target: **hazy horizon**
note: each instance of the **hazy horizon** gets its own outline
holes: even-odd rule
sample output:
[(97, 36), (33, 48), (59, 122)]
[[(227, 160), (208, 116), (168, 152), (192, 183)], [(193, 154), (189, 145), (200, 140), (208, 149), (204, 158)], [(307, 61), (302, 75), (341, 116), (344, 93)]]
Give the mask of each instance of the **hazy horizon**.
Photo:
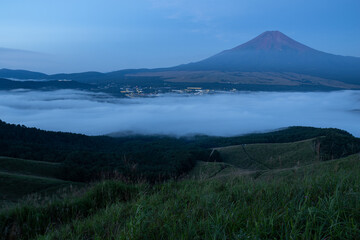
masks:
[(280, 128), (294, 126), (331, 127), (343, 129), (360, 138), (360, 131), (358, 127), (360, 120), (360, 109), (353, 106), (359, 106), (360, 96), (360, 91), (312, 92), (255, 92), (229, 93), (198, 96), (167, 94), (152, 98), (119, 99), (103, 93), (96, 94), (87, 92), (71, 90), (63, 90), (47, 92), (17, 90), (15, 91), (0, 91), (0, 119), (10, 123), (21, 124), (46, 130), (80, 133), (91, 135), (100, 135), (113, 133), (160, 134), (178, 136), (184, 136), (194, 134), (201, 134), (221, 136), (231, 136), (257, 132), (269, 131)]
[(0, 68), (22, 69), (49, 73), (95, 71), (106, 72), (123, 69), (168, 67), (198, 61), (248, 41), (265, 31), (272, 30), (279, 30), (298, 41), (318, 50), (334, 54), (360, 57), (360, 22), (358, 18), (359, 1), (352, 0), (318, 1), (287, 1), (283, 0), (271, 1), (262, 0), (248, 1), (229, 0), (225, 1), (153, 0), (125, 1), (108, 0), (104, 1), (88, 0), (52, 2), (43, 0), (30, 1), (6, 0), (1, 3), (0, 14), (2, 34), (0, 40)]

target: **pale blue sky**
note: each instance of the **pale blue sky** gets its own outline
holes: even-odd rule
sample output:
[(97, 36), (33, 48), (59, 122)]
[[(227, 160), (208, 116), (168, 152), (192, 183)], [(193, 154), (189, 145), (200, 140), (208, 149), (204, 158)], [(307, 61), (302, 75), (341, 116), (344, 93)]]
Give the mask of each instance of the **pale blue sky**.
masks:
[[(354, 0), (228, 0), (63, 0), (59, 1), (43, 0), (1, 0), (0, 5), (0, 67), (21, 68), (51, 73), (58, 72), (73, 72), (93, 70), (100, 71), (109, 71), (130, 68), (148, 68), (172, 66), (202, 59), (245, 42), (267, 30), (279, 30), (298, 41), (316, 49), (336, 54), (356, 56), (360, 57), (360, 0)], [(1, 52), (1, 48), (19, 49), (41, 53), (31, 61), (26, 58), (10, 63)]]

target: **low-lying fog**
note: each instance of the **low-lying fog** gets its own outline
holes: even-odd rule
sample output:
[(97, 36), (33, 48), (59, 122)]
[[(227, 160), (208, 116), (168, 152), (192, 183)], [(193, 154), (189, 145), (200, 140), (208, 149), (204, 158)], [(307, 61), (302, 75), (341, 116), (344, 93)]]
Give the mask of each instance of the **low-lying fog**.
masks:
[(161, 134), (184, 135), (198, 133), (210, 135), (228, 136), (270, 130), (294, 125), (324, 127), (334, 127), (346, 130), (356, 136), (360, 137), (360, 91), (342, 91), (323, 93), (292, 93), (260, 92), (225, 94), (197, 96), (181, 95), (164, 95), (154, 98), (119, 99), (103, 94), (99, 94), (70, 90), (62, 90), (53, 92), (23, 91), (0, 91), (0, 119), (10, 123), (21, 124), (46, 130), (73, 132), (94, 135), (107, 134), (117, 132), (129, 132), (147, 134)]

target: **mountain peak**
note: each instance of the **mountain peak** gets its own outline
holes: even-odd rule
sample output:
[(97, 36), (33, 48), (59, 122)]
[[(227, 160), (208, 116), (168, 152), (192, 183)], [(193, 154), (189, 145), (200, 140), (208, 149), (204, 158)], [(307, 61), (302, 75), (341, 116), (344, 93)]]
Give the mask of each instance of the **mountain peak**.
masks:
[(230, 50), (230, 51), (247, 50), (271, 51), (278, 51), (293, 50), (301, 52), (307, 51), (312, 49), (292, 39), (279, 31), (266, 31), (253, 39), (245, 43)]

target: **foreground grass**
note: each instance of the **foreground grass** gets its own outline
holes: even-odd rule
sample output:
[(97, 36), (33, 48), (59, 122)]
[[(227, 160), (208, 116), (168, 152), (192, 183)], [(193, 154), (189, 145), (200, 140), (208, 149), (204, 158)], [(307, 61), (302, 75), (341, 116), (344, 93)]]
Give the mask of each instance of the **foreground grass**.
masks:
[(92, 188), (86, 193), (65, 201), (53, 202), (44, 205), (20, 206), (0, 213), (0, 222), (1, 230), (8, 229), (6, 237), (17, 231), (17, 238), (58, 239), (357, 239), (360, 234), (360, 164), (359, 155), (354, 155), (343, 159), (284, 170), (274, 170), (265, 172), (256, 179), (248, 176), (235, 175), (204, 180), (186, 180), (178, 182), (169, 182), (152, 186), (142, 185), (127, 185), (114, 181), (101, 183)]
[(74, 219), (83, 219), (112, 204), (118, 202), (126, 202), (133, 198), (140, 188), (122, 183), (113, 181), (114, 182), (102, 182), (92, 187), (83, 193), (77, 191), (73, 193), (73, 196), (62, 199), (46, 199), (40, 198), (39, 201), (28, 201), (18, 204), (18, 206), (0, 211), (0, 230), (1, 232), (0, 239), (30, 239), (36, 237), (37, 235), (58, 227), (65, 223), (70, 222)]

